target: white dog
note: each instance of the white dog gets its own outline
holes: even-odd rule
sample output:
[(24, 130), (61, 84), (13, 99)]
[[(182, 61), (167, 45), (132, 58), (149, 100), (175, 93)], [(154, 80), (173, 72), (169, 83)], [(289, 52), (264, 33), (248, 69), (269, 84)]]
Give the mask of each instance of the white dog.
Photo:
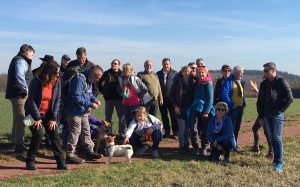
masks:
[(108, 162), (106, 163), (111, 163), (112, 157), (115, 156), (126, 156), (127, 159), (130, 164), (131, 162), (131, 158), (133, 154), (133, 150), (132, 146), (128, 144), (124, 145), (115, 145), (114, 138), (115, 140), (115, 136), (106, 136), (107, 147), (108, 153)]

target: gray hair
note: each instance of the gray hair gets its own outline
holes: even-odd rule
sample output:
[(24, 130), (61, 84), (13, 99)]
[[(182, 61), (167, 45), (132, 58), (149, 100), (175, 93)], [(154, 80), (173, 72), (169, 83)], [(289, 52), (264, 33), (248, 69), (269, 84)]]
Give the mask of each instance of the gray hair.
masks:
[(218, 102), (215, 106), (215, 108), (216, 110), (222, 108), (224, 108), (225, 110), (226, 115), (229, 111), (229, 109), (227, 103), (223, 102)]
[(276, 64), (272, 62), (269, 62), (263, 65), (263, 67), (270, 69), (278, 70), (276, 68)]
[(232, 74), (241, 73), (239, 72), (244, 72), (244, 68), (240, 66), (235, 66), (233, 69)]
[(91, 67), (90, 72), (92, 74), (97, 75), (100, 73), (98, 72), (103, 72), (103, 70), (99, 65), (95, 65)]

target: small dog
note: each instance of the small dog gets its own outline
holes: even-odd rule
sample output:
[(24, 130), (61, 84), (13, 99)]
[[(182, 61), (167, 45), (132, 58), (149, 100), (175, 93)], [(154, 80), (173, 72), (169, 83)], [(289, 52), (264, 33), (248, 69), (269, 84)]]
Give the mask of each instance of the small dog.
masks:
[(102, 155), (104, 152), (104, 151), (106, 144), (106, 140), (105, 142), (106, 137), (108, 134), (111, 127), (111, 123), (105, 120), (103, 120), (103, 125), (99, 126), (98, 129), (97, 142), (96, 140), (95, 151), (96, 153), (100, 152)]
[(124, 145), (115, 145), (115, 136), (106, 136), (106, 140), (108, 153), (108, 162), (106, 163), (111, 163), (112, 157), (115, 156), (126, 156), (127, 159), (130, 164), (131, 162), (131, 158), (133, 154), (133, 150), (132, 146), (128, 144)]

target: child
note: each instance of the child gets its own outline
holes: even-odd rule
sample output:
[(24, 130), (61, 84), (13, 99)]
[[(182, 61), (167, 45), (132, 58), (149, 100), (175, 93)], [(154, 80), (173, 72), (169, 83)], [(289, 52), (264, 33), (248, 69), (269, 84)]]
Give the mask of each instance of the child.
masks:
[(135, 119), (132, 120), (127, 130), (126, 129), (124, 143), (128, 143), (129, 142), (133, 147), (135, 151), (135, 154), (138, 155), (144, 153), (148, 148), (148, 146), (141, 144), (144, 140), (148, 141), (152, 139), (153, 143), (152, 148), (152, 154), (153, 158), (159, 158), (158, 149), (159, 142), (161, 141), (162, 137), (162, 128), (160, 120), (153, 116), (147, 113), (146, 108), (142, 106), (139, 106), (136, 111), (136, 114)]

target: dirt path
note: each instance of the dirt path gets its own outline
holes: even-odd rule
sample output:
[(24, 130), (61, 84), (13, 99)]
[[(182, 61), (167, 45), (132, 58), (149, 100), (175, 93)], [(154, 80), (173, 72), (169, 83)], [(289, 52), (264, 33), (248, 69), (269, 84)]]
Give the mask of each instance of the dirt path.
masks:
[[(14, 178), (22, 176), (49, 175), (47, 174), (58, 174), (61, 172), (56, 170), (56, 164), (52, 157), (45, 157), (43, 158), (36, 158), (37, 164), (37, 170), (33, 171), (29, 171), (25, 170), (25, 163), (19, 160), (15, 159), (8, 159), (9, 161), (0, 160), (0, 180)], [(283, 137), (291, 137), (295, 136), (300, 135), (300, 124), (298, 123), (300, 120), (300, 116), (296, 116), (294, 117), (290, 117), (286, 119), (285, 126), (283, 130)], [(253, 122), (243, 122), (241, 134), (239, 136), (238, 141), (240, 147), (247, 146), (251, 146), (253, 143), (253, 134), (250, 130), (252, 126)], [(178, 154), (178, 143), (174, 141), (165, 142), (161, 143), (160, 148), (160, 153), (161, 157), (172, 154)], [(68, 165), (69, 169), (78, 168), (82, 168), (89, 167), (95, 164), (105, 164), (108, 158), (102, 158), (94, 162), (88, 162), (84, 164), (80, 165)], [(126, 162), (125, 158), (117, 157), (118, 158), (113, 158), (113, 162)], [(133, 158), (133, 160), (141, 160), (150, 158), (150, 154), (146, 154), (145, 156), (137, 158)], [(262, 130), (260, 130), (261, 141), (265, 142), (266, 140), (263, 134)]]

